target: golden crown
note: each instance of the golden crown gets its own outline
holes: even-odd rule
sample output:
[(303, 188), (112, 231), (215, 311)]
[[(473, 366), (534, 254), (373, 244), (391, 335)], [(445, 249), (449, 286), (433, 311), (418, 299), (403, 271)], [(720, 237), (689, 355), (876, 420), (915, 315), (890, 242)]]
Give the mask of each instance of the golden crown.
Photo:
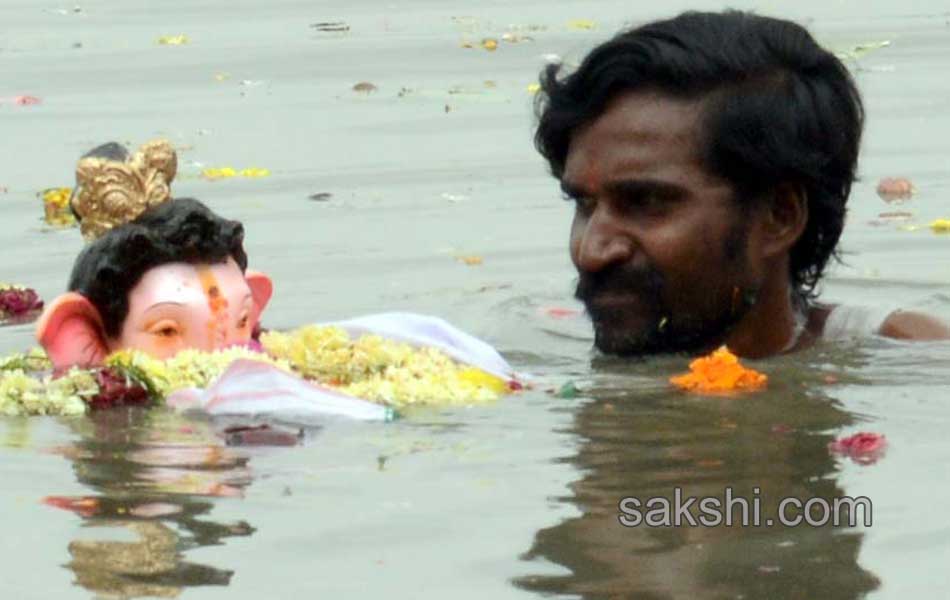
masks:
[(122, 161), (99, 157), (85, 157), (80, 160), (76, 169), (77, 188), (71, 201), (72, 209), (79, 219), (81, 232), (88, 241), (99, 238), (113, 228), (133, 220), (147, 210), (171, 199), (170, 185), (177, 172), (177, 156), (171, 144), (165, 140), (153, 140), (141, 146), (131, 157)]

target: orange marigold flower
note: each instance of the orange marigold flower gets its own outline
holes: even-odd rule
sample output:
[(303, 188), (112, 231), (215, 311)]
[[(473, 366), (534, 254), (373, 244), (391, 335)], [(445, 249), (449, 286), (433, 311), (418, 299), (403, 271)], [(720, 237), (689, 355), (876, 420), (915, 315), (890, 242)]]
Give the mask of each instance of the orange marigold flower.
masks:
[(695, 359), (689, 364), (690, 372), (682, 375), (671, 377), (670, 382), (675, 386), (688, 391), (703, 393), (716, 393), (736, 391), (753, 391), (763, 389), (767, 383), (767, 376), (754, 370), (743, 367), (736, 356), (723, 346), (709, 355)]

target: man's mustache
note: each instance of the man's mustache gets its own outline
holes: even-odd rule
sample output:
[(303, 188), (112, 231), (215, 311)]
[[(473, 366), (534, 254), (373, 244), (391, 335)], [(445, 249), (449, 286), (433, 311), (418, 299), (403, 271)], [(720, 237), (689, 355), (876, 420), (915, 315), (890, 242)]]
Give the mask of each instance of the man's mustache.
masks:
[(575, 291), (575, 298), (588, 305), (600, 296), (609, 295), (638, 295), (653, 302), (659, 302), (664, 286), (663, 276), (656, 270), (649, 268), (632, 268), (624, 266), (616, 266), (597, 272), (579, 272), (578, 282)]

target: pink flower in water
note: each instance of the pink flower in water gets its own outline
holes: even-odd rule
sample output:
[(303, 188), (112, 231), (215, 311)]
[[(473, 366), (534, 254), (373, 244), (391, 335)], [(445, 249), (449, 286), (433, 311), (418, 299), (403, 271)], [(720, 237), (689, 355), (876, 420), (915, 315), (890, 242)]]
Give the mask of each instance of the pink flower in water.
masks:
[(149, 392), (143, 386), (129, 380), (124, 376), (111, 368), (104, 368), (96, 371), (96, 378), (99, 388), (99, 393), (86, 401), (93, 410), (124, 406), (145, 406), (151, 403)]
[(539, 309), (540, 313), (545, 316), (556, 319), (564, 319), (577, 317), (582, 314), (579, 310), (572, 308), (556, 306), (546, 306)]
[(27, 314), (33, 311), (37, 311), (43, 308), (43, 302), (35, 291), (31, 289), (14, 286), (9, 286), (5, 287), (0, 287), (0, 319), (19, 317)]
[(905, 178), (884, 178), (879, 183), (877, 187), (877, 192), (880, 197), (887, 202), (902, 201), (911, 198), (917, 190), (910, 180)]
[(875, 462), (882, 456), (887, 444), (886, 437), (882, 434), (870, 432), (860, 432), (853, 435), (837, 439), (829, 443), (828, 448), (831, 453), (850, 457), (854, 462), (861, 464), (871, 464)]
[(40, 98), (34, 96), (26, 95), (18, 95), (20, 96), (15, 96), (12, 100), (15, 105), (24, 106), (37, 105), (42, 102)]

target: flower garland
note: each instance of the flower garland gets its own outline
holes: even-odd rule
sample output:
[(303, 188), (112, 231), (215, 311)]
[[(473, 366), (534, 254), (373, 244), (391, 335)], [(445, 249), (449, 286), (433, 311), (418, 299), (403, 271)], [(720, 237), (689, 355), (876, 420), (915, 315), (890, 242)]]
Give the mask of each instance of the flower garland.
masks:
[(375, 335), (364, 335), (353, 341), (341, 327), (310, 325), (288, 333), (268, 332), (261, 335), (261, 344), (269, 355), (286, 361), (303, 377), (333, 388), (342, 393), (397, 408), (413, 405), (460, 405), (493, 401), (511, 389), (508, 382), (476, 368), (459, 365), (442, 351), (432, 348), (417, 348), (405, 343), (394, 342)]
[(106, 365), (143, 383), (157, 399), (161, 400), (176, 391), (187, 388), (207, 388), (236, 360), (249, 359), (268, 363), (289, 372), (291, 369), (289, 364), (242, 346), (235, 346), (212, 352), (206, 352), (190, 349), (179, 352), (172, 358), (165, 360), (156, 359), (142, 352), (134, 350), (122, 350), (114, 353), (105, 360)]
[(307, 326), (288, 333), (269, 332), (262, 335), (261, 342), (267, 354), (245, 347), (233, 347), (213, 352), (185, 350), (164, 361), (135, 350), (123, 350), (108, 356), (103, 367), (94, 369), (72, 369), (56, 378), (51, 375), (52, 366), (41, 349), (0, 359), (0, 415), (79, 415), (88, 410), (120, 405), (140, 405), (159, 404), (170, 394), (183, 388), (208, 388), (235, 360), (244, 359), (262, 361), (339, 392), (399, 409), (412, 405), (462, 405), (492, 401), (518, 386), (475, 368), (459, 364), (442, 352), (432, 348), (418, 348), (370, 334), (353, 340), (339, 327)]
[(33, 415), (69, 416), (83, 415), (89, 408), (102, 408), (121, 405), (146, 405), (152, 403), (155, 397), (140, 380), (111, 368), (82, 369), (76, 368), (54, 377), (52, 373), (52, 365), (43, 351), (38, 348), (25, 353), (14, 354), (0, 359), (0, 415), (10, 416)]

